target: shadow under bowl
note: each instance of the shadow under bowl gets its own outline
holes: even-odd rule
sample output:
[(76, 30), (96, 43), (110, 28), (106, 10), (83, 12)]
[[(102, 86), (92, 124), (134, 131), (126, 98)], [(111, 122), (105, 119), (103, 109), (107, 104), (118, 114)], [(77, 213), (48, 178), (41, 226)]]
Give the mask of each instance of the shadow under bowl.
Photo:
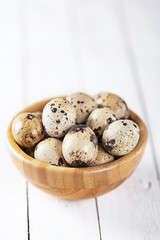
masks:
[(127, 179), (134, 171), (138, 165), (142, 157), (145, 147), (147, 140), (147, 130), (145, 125), (143, 122), (134, 112), (130, 111), (130, 115), (129, 118), (138, 124), (140, 131), (140, 138), (138, 143), (136, 147), (128, 154), (112, 162), (105, 164), (97, 166), (79, 168), (55, 166), (41, 162), (31, 157), (24, 152), (15, 141), (12, 135), (11, 129), (14, 118), (20, 113), (27, 112), (42, 111), (47, 102), (52, 99), (47, 99), (38, 102), (34, 104), (27, 107), (20, 112), (13, 118), (8, 127), (7, 134), (7, 146), (12, 159), (14, 163), (23, 176), (31, 183), (35, 186), (44, 191), (61, 198), (70, 199), (82, 199), (95, 197), (101, 195), (110, 191), (117, 187)]

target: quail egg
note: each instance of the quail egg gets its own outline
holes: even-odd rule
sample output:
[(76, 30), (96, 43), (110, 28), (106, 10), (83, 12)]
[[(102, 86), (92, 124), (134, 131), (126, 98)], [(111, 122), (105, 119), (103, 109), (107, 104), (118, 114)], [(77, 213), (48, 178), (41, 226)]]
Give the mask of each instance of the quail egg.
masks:
[(44, 127), (45, 130), (49, 136), (58, 138), (63, 137), (70, 128), (75, 124), (76, 116), (76, 111), (72, 104), (67, 100), (63, 98), (55, 98), (46, 104), (43, 110), (42, 115), (42, 120)]
[(29, 148), (34, 146), (37, 143), (44, 138), (44, 130), (41, 121), (31, 113), (21, 113), (15, 118), (12, 124), (12, 133), (15, 140), (20, 146)]
[[(42, 112), (34, 112), (31, 114), (33, 114), (37, 117), (38, 117), (41, 122), (42, 122)], [(46, 138), (50, 137), (44, 129), (44, 138)]]
[(108, 153), (100, 146), (98, 146), (98, 154), (96, 158), (90, 165), (91, 166), (96, 166), (110, 162), (114, 160), (114, 156), (113, 156)]
[(93, 111), (89, 116), (87, 120), (86, 125), (90, 127), (93, 130), (97, 137), (101, 136), (104, 130), (108, 125), (116, 120), (117, 120), (116, 116), (113, 111), (106, 107), (102, 108), (98, 108)]
[(133, 150), (137, 144), (140, 136), (140, 133), (139, 128), (137, 124), (131, 120), (117, 120), (109, 125), (104, 131), (102, 138), (105, 150), (111, 154), (117, 156), (121, 156), (126, 154)]
[(116, 95), (115, 94), (102, 92), (103, 93), (100, 93), (95, 96), (95, 100), (98, 105), (98, 107), (107, 107), (114, 111), (118, 119), (124, 118), (128, 118), (129, 116), (129, 110), (127, 105), (123, 99)]
[(94, 99), (88, 95), (87, 94), (78, 92), (78, 93), (71, 94), (71, 95), (67, 97), (67, 100), (73, 105), (76, 110), (77, 117), (76, 118), (76, 123), (78, 124), (85, 123), (89, 115), (93, 110), (97, 108), (97, 105)]
[(40, 118), (38, 119), (42, 121), (42, 112), (39, 111), (31, 113), (38, 118)]
[(81, 167), (90, 166), (90, 164), (94, 161), (97, 156), (98, 152), (98, 142), (96, 136), (92, 130), (88, 126), (84, 125), (77, 125), (73, 127), (72, 127), (65, 136), (63, 140), (62, 149), (63, 155), (66, 161), (72, 166), (77, 167)]
[(34, 154), (35, 159), (36, 159), (43, 162), (48, 163), (52, 165), (62, 166), (66, 165), (65, 162), (62, 152), (62, 141), (58, 139), (52, 138), (48, 138), (38, 143), (38, 144), (35, 149)]

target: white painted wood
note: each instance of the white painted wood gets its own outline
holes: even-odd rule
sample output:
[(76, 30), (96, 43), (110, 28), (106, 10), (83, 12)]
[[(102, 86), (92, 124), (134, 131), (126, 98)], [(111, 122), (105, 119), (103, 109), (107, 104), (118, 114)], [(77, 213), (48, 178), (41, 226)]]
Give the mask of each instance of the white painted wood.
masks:
[[(81, 60), (79, 57), (80, 50), (75, 43), (75, 39), (79, 38), (79, 33), (76, 31), (78, 22), (75, 16), (75, 10), (70, 1), (68, 2), (69, 6), (65, 1), (34, 1), (29, 1), (28, 24), (28, 47), (29, 51), (28, 60), (29, 73), (28, 78), (28, 104), (43, 98), (58, 96), (62, 94), (66, 94), (81, 90), (82, 92), (84, 88), (80, 78), (81, 70), (79, 64)], [(29, 185), (29, 201), (30, 223), (30, 236), (32, 240), (38, 239), (40, 240), (46, 238), (47, 240), (54, 239), (66, 239), (70, 240), (74, 239), (85, 240), (91, 239), (95, 240), (99, 239), (99, 233), (97, 216), (95, 203), (95, 199), (80, 201), (68, 201), (55, 198), (44, 193)]]
[(115, 190), (105, 195), (98, 198), (99, 210), (102, 235), (104, 239), (108, 236), (110, 239), (127, 240), (132, 240), (136, 239), (140, 240), (147, 239), (152, 239), (156, 240), (159, 239), (160, 233), (159, 224), (160, 226), (160, 212), (159, 207), (160, 199), (159, 188), (153, 167), (150, 163), (152, 160), (151, 150), (148, 144), (148, 146), (143, 159), (138, 168), (132, 176), (123, 184)]
[(134, 56), (138, 67), (139, 76), (141, 88), (143, 89), (143, 96), (145, 103), (147, 114), (152, 135), (152, 139), (155, 147), (156, 157), (160, 168), (159, 160), (160, 158), (159, 137), (159, 133), (160, 129), (159, 125), (160, 107), (159, 109), (160, 95), (159, 93), (160, 89), (160, 70), (159, 66), (160, 62), (160, 43), (159, 45), (160, 37), (160, 29), (159, 25), (160, 21), (160, 2), (155, 0), (153, 1), (150, 0), (146, 1), (142, 0), (138, 1), (123, 1), (123, 6), (128, 28), (129, 35), (134, 52)]
[(9, 239), (15, 240), (22, 239), (27, 240), (27, 225), (26, 202), (26, 197), (25, 182), (24, 178), (20, 175), (13, 164), (11, 159), (8, 153), (6, 148), (5, 143), (6, 132), (7, 126), (12, 117), (22, 108), (22, 92), (21, 69), (21, 54), (19, 45), (20, 43), (19, 20), (19, 5), (18, 1), (1, 1), (0, 4), (0, 117), (0, 154), (1, 158), (0, 171), (0, 187), (1, 191), (0, 202), (0, 239), (8, 240)]
[(40, 240), (45, 238), (49, 240), (51, 239), (55, 239), (59, 240), (63, 239), (67, 240), (74, 239), (80, 240), (83, 239), (88, 240), (86, 239), (91, 239), (95, 240), (99, 239), (98, 225), (96, 212), (95, 203), (94, 199), (89, 200), (73, 201), (65, 200), (54, 197), (42, 192), (29, 184), (29, 195), (30, 217), (30, 225), (31, 239), (40, 239)]
[(68, 26), (68, 19), (64, 0), (56, 1), (32, 0), (34, 1), (29, 1), (28, 24), (28, 35), (29, 53), (28, 57), (29, 61), (28, 69), (29, 81), (28, 85), (29, 93), (29, 102), (30, 102), (44, 98), (59, 95), (63, 95), (67, 93), (71, 93), (80, 89), (82, 90), (81, 83), (77, 81), (79, 78), (77, 72), (76, 73), (75, 59), (72, 48), (72, 40), (70, 34), (70, 30)]

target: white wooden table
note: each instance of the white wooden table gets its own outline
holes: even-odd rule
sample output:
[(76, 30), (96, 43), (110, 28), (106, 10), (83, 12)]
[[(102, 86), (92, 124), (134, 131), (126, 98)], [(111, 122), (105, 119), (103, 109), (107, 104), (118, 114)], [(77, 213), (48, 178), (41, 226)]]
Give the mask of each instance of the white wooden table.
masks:
[[(67, 0), (13, 0), (0, 1), (0, 157), (0, 240), (40, 240), (44, 239), (51, 240), (96, 240), (100, 239), (119, 240), (160, 240), (160, 147), (159, 143), (160, 131), (159, 123), (160, 113), (160, 18), (160, 1), (156, 0)], [(42, 192), (26, 182), (16, 169), (9, 156), (6, 149), (4, 139), (7, 125), (13, 115), (26, 105), (44, 98), (72, 93), (77, 91), (82, 91), (92, 95), (102, 91), (109, 91), (118, 94), (124, 98), (131, 109), (141, 116), (147, 125), (149, 133), (149, 139), (143, 159), (134, 174), (123, 184), (113, 191), (96, 199), (77, 201), (62, 200)]]

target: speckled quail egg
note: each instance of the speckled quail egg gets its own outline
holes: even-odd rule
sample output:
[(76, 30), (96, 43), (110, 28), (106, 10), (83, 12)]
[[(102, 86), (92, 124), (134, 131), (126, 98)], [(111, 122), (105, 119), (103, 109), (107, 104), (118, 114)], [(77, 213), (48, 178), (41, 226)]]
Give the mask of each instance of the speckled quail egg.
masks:
[(72, 104), (67, 100), (63, 98), (55, 98), (46, 104), (43, 110), (42, 115), (42, 120), (44, 127), (45, 130), (49, 136), (59, 138), (65, 135), (68, 130), (75, 124), (76, 116), (76, 111)]
[(12, 124), (12, 133), (15, 140), (20, 146), (25, 147), (32, 147), (37, 143), (44, 138), (44, 130), (41, 121), (31, 113), (21, 113), (15, 118)]
[(98, 152), (98, 143), (97, 138), (93, 131), (88, 127), (85, 125), (77, 125), (73, 127), (72, 127), (65, 136), (63, 140), (62, 149), (63, 155), (66, 161), (72, 166), (77, 167), (81, 167), (90, 166), (90, 164), (94, 161), (97, 156)]
[(115, 94), (102, 92), (102, 93), (97, 94), (94, 99), (98, 105), (98, 107), (107, 107), (114, 111), (118, 119), (124, 118), (128, 118), (129, 116), (129, 110), (127, 105), (123, 99), (116, 95)]
[(108, 153), (100, 146), (98, 146), (98, 154), (96, 158), (90, 165), (91, 166), (96, 166), (110, 162), (114, 160), (114, 156), (109, 154), (110, 153)]
[(31, 113), (38, 118), (40, 118), (38, 119), (42, 121), (42, 112), (39, 111)]
[(62, 141), (58, 139), (54, 138), (48, 138), (44, 140), (40, 142), (39, 142), (35, 149), (34, 154), (35, 159), (36, 159), (43, 162), (51, 164), (51, 165), (64, 166), (66, 165), (62, 152)]
[[(37, 117), (38, 117), (41, 122), (42, 122), (42, 112), (34, 112), (31, 114), (33, 114)], [(44, 129), (44, 138), (46, 138), (50, 137)]]
[(111, 154), (117, 156), (121, 156), (126, 154), (133, 150), (137, 144), (140, 136), (140, 133), (139, 128), (137, 124), (131, 120), (117, 120), (109, 125), (104, 131), (102, 138), (105, 150)]
[(93, 110), (97, 108), (97, 105), (94, 99), (88, 95), (87, 94), (78, 92), (79, 93), (74, 93), (67, 97), (67, 100), (73, 105), (76, 110), (77, 117), (76, 118), (76, 123), (78, 124), (85, 123), (89, 115)]
[(90, 127), (93, 130), (97, 137), (101, 136), (104, 130), (108, 125), (116, 120), (117, 120), (116, 116), (113, 111), (106, 107), (102, 108), (98, 108), (93, 111), (89, 116), (87, 120), (86, 125)]

